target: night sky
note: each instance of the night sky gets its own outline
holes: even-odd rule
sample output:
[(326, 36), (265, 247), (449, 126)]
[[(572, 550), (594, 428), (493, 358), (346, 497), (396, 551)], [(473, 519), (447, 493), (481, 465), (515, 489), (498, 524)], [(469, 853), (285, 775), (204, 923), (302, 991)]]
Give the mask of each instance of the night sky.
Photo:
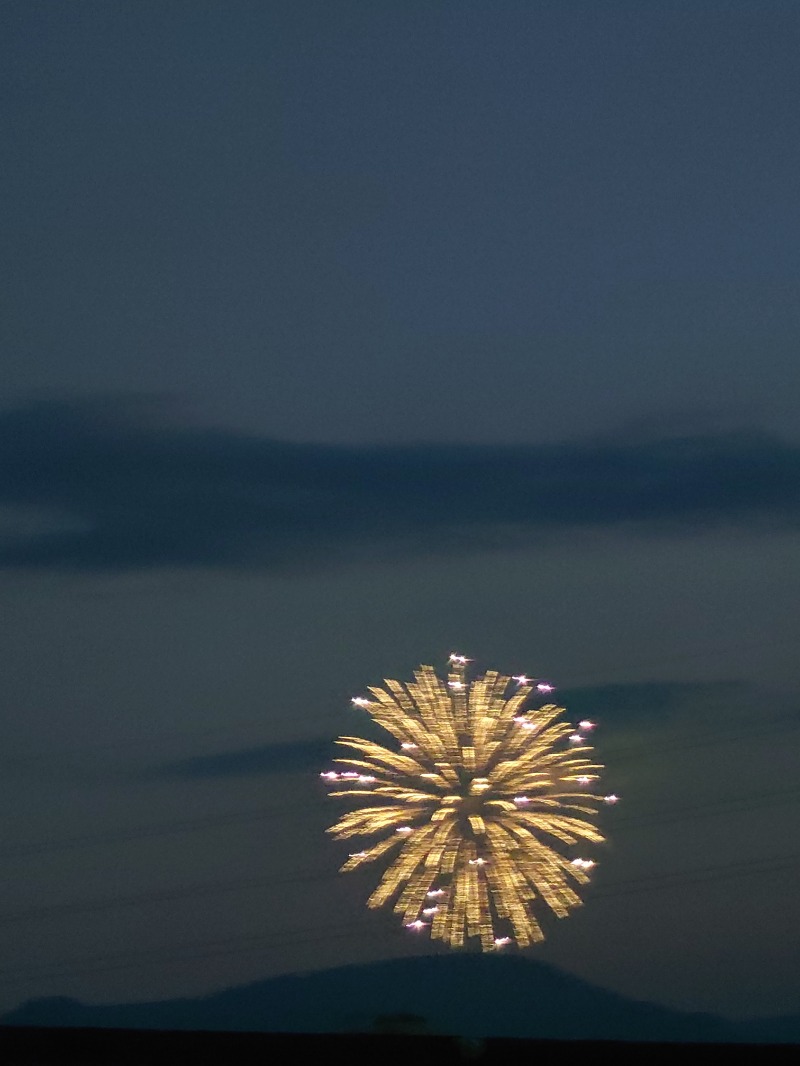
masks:
[(347, 849), (324, 835), (333, 814), (319, 779), (338, 735), (366, 728), (350, 697), (458, 650), (488, 668), (552, 679), (573, 717), (594, 717), (608, 788), (620, 794), (585, 906), (528, 953), (612, 990), (676, 1007), (742, 1017), (800, 1012), (800, 855), (798, 851), (800, 515), (800, 225), (799, 6), (782, 0), (635, 1), (505, 0), (216, 0), (6, 0), (0, 12), (3, 372), (0, 376), (0, 680), (4, 724), (0, 780), (0, 1010), (44, 994), (110, 1002), (198, 995), (261, 977), (433, 951), (387, 912), (365, 910), (371, 875), (336, 875)]

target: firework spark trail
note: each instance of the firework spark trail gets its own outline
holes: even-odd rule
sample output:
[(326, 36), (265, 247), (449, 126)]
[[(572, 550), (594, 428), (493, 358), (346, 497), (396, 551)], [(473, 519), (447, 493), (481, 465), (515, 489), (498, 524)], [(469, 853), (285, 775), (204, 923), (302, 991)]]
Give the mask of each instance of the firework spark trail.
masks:
[(466, 657), (453, 654), (445, 683), (430, 666), (421, 666), (410, 684), (387, 679), (385, 688), (371, 687), (372, 699), (358, 697), (352, 702), (363, 709), (399, 743), (396, 751), (357, 737), (341, 737), (336, 744), (355, 753), (334, 760), (340, 768), (322, 773), (334, 796), (352, 807), (327, 831), (340, 841), (356, 837), (380, 838), (363, 850), (353, 852), (340, 870), (349, 871), (386, 856), (390, 859), (367, 905), (375, 908), (394, 900), (394, 908), (409, 929), (429, 929), (432, 936), (458, 948), (475, 937), (483, 950), (495, 950), (513, 941), (522, 948), (544, 937), (534, 908), (544, 907), (562, 918), (582, 902), (575, 888), (588, 882), (593, 861), (571, 854), (580, 842), (600, 843), (605, 839), (592, 822), (600, 804), (618, 799), (591, 791), (603, 767), (589, 759), (587, 737), (594, 723), (583, 720), (577, 728), (560, 720), (565, 709), (551, 703), (526, 711), (527, 701), (553, 691), (551, 685), (520, 675), (514, 678), (491, 671), (468, 682)]

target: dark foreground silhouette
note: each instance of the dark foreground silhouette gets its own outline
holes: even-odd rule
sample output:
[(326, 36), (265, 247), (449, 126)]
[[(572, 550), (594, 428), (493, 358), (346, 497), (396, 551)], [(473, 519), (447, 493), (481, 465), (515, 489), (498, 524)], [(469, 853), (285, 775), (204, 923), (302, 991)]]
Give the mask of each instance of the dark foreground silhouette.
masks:
[(727, 1066), (748, 1066), (755, 1061), (766, 1066), (780, 1066), (797, 1062), (797, 1047), (784, 1045), (737, 1045), (601, 1042), (518, 1041), (505, 1039), (467, 1040), (448, 1037), (398, 1034), (331, 1035), (153, 1031), (101, 1029), (31, 1029), (23, 1027), (0, 1027), (0, 1061), (6, 1066), (174, 1066), (260, 1066), (271, 1063), (311, 1063), (323, 1066), (351, 1066), (355, 1063), (377, 1063), (381, 1066), (437, 1066), (473, 1062), (488, 1066), (544, 1066), (572, 1060), (577, 1051), (588, 1062), (614, 1062), (614, 1066), (673, 1065), (679, 1055), (697, 1063), (724, 1061)]
[(228, 1032), (275, 1034), (369, 1034), (389, 1032), (405, 1036), (487, 1039), (739, 1044), (800, 1043), (800, 1017), (789, 1017), (737, 1023), (709, 1014), (681, 1012), (617, 995), (524, 956), (448, 955), (396, 960), (297, 975), (287, 975), (225, 990), (202, 998), (110, 1005), (89, 1005), (65, 998), (36, 999), (0, 1018), (0, 1024), (13, 1027)]

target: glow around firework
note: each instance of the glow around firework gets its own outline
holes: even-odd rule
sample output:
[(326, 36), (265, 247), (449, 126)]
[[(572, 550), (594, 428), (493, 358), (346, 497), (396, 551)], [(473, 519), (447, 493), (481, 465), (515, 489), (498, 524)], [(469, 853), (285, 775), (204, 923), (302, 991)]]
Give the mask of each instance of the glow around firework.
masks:
[(601, 796), (595, 788), (602, 767), (591, 760), (587, 738), (595, 724), (584, 720), (576, 727), (560, 720), (565, 709), (549, 702), (526, 710), (532, 700), (540, 703), (553, 689), (549, 684), (522, 676), (510, 677), (491, 671), (469, 682), (466, 657), (453, 654), (446, 682), (429, 666), (420, 666), (411, 684), (390, 680), (369, 690), (373, 698), (353, 699), (398, 742), (395, 750), (355, 737), (341, 737), (336, 744), (355, 753), (334, 760), (339, 768), (320, 774), (337, 798), (348, 804), (349, 810), (328, 830), (336, 839), (373, 838), (364, 850), (354, 851), (340, 869), (347, 872), (384, 857), (389, 860), (367, 905), (374, 908), (392, 902), (407, 928), (424, 931), (456, 948), (475, 937), (483, 950), (495, 950), (513, 942), (522, 947), (544, 938), (535, 910), (548, 911), (562, 918), (582, 903), (576, 888), (588, 882), (593, 861), (574, 852), (581, 842), (600, 843), (604, 838), (592, 822), (601, 803), (616, 803), (617, 796)]

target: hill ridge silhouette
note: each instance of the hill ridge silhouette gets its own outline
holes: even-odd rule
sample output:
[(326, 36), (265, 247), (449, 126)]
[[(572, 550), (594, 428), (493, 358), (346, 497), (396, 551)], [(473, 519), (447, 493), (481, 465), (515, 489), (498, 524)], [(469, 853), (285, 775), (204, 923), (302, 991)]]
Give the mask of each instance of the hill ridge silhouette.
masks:
[(788, 1017), (736, 1023), (711, 1014), (682, 1012), (608, 991), (542, 962), (521, 957), (457, 954), (401, 959), (272, 977), (199, 997), (126, 1004), (93, 1005), (62, 997), (31, 1000), (0, 1018), (5, 1026), (79, 1027), (301, 1033), (353, 1033), (408, 1026), (431, 1034), (532, 1039), (709, 1042), (794, 1042), (800, 1040), (800, 1017)]

